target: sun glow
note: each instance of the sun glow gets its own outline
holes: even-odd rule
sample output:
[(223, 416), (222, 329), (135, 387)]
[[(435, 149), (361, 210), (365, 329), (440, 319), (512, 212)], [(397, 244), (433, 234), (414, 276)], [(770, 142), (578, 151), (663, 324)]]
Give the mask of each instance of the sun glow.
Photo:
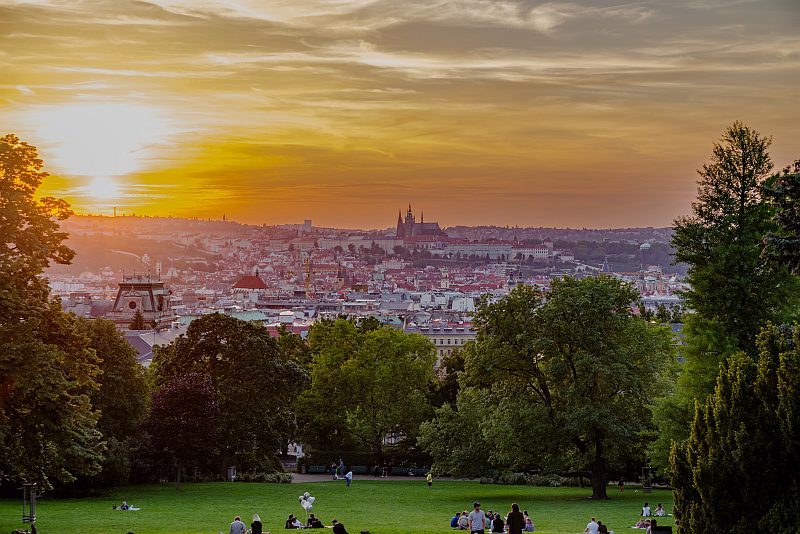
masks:
[(95, 177), (86, 188), (86, 193), (98, 200), (107, 200), (117, 198), (120, 196), (120, 186), (114, 179), (106, 177)]
[(92, 178), (91, 184), (87, 189), (90, 194), (98, 198), (108, 198), (119, 193), (119, 187), (112, 177), (131, 174), (146, 168), (149, 160), (154, 159), (156, 151), (175, 130), (158, 110), (138, 104), (116, 103), (74, 103), (39, 107), (29, 117), (38, 138), (41, 152), (53, 171), (61, 174)]

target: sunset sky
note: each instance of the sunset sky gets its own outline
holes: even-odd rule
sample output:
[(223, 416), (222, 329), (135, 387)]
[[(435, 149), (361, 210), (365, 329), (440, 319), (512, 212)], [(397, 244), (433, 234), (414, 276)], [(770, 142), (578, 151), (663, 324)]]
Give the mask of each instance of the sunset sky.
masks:
[(0, 1), (0, 134), (13, 133), (38, 147), (50, 173), (43, 192), (68, 198), (78, 212), (111, 214), (113, 206), (123, 213), (229, 218), (243, 222), (275, 224), (311, 219), (319, 226), (386, 228), (409, 202), (439, 224), (596, 227), (665, 226), (687, 212), (696, 192), (696, 172), (725, 128), (738, 119), (775, 140), (770, 153), (779, 168), (800, 157), (800, 6), (799, 0), (514, 1), (510, 0), (296, 0)]

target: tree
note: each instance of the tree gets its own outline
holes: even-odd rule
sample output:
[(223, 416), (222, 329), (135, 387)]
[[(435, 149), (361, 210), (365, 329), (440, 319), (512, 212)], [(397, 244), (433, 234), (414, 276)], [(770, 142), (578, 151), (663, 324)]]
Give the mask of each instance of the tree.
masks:
[(692, 205), (693, 215), (676, 219), (672, 244), (675, 249), (675, 260), (689, 264), (687, 280), (692, 288), (684, 292), (688, 307), (707, 319), (718, 320), (738, 348), (755, 355), (755, 339), (760, 327), (769, 320), (783, 319), (796, 305), (797, 280), (775, 261), (763, 261), (761, 254), (762, 241), (776, 227), (771, 219), (771, 207), (761, 193), (773, 166), (768, 150), (772, 141), (737, 121), (724, 132), (720, 143), (715, 144), (710, 162), (703, 165), (699, 173), (698, 199)]
[(493, 303), (484, 302), (476, 315), (477, 338), (473, 348), (465, 353), (467, 383), (469, 387), (489, 390), (493, 409), (481, 429), (493, 445), (491, 459), (495, 466), (513, 469), (539, 468), (550, 469), (575, 468), (592, 470), (592, 498), (606, 498), (607, 471), (644, 450), (640, 434), (651, 427), (648, 405), (652, 395), (660, 393), (664, 369), (672, 357), (671, 337), (665, 328), (647, 323), (632, 314), (630, 308), (639, 296), (632, 287), (608, 277), (554, 280), (551, 293), (544, 304), (538, 289), (520, 285), (508, 295)]
[(757, 362), (740, 351), (727, 360), (718, 376), (713, 395), (696, 404), (690, 437), (685, 444), (674, 444), (670, 459), (676, 518), (680, 520), (678, 533), (747, 532), (795, 532), (800, 521), (800, 426), (800, 328), (776, 327), (769, 324), (758, 338), (759, 358)]
[(314, 433), (306, 431), (305, 435), (313, 438), (319, 430), (340, 432), (360, 446), (369, 448), (379, 461), (383, 455), (383, 439), (391, 435), (415, 444), (419, 426), (432, 412), (427, 396), (434, 377), (435, 347), (423, 336), (405, 333), (385, 328), (362, 329), (346, 319), (316, 323), (309, 334), (309, 344), (312, 354), (312, 385), (302, 396), (307, 425)]
[(767, 257), (771, 257), (788, 266), (791, 272), (797, 274), (800, 270), (800, 160), (796, 160), (791, 166), (787, 166), (782, 172), (772, 177), (765, 186), (765, 193), (767, 197), (775, 206), (776, 210), (773, 218), (776, 228), (767, 235), (765, 251)]
[(682, 443), (688, 438), (696, 400), (702, 400), (713, 390), (721, 363), (738, 350), (734, 343), (719, 320), (708, 319), (697, 314), (687, 314), (683, 328), (684, 339), (689, 341), (679, 349), (684, 362), (671, 366), (670, 386), (664, 396), (657, 399), (653, 407), (654, 420), (658, 423), (658, 432), (653, 442), (649, 445), (648, 452), (651, 465), (663, 473), (669, 466), (670, 449), (673, 443)]
[(143, 426), (150, 436), (150, 453), (158, 474), (175, 470), (176, 483), (180, 484), (181, 474), (194, 467), (203, 472), (207, 472), (215, 467), (213, 461), (218, 455), (218, 434), (220, 411), (210, 376), (199, 372), (191, 372), (171, 378), (161, 389), (153, 392), (151, 411)]
[(109, 447), (103, 462), (101, 475), (93, 478), (90, 482), (93, 487), (127, 484), (134, 438), (147, 412), (149, 394), (145, 370), (138, 362), (136, 351), (125, 339), (112, 322), (104, 319), (97, 319), (92, 321), (82, 320), (82, 325), (90, 340), (90, 347), (95, 351), (101, 373), (96, 379), (100, 387), (91, 396), (92, 405), (99, 413), (98, 429)]
[(148, 330), (147, 326), (145, 322), (143, 314), (140, 309), (137, 309), (131, 322), (129, 326), (129, 330)]
[(62, 243), (66, 237), (57, 224), (71, 214), (66, 202), (48, 197), (37, 200), (35, 194), (46, 175), (35, 148), (12, 135), (6, 135), (0, 139), (0, 350), (0, 362), (0, 471), (16, 482), (35, 482), (44, 490), (58, 483), (70, 483), (78, 476), (95, 474), (99, 470), (104, 448), (96, 426), (98, 415), (88, 400), (97, 386), (95, 381), (98, 371), (95, 355), (75, 318), (63, 312), (58, 301), (50, 299), (47, 281), (41, 275), (50, 262), (68, 264), (74, 253)]
[(51, 262), (69, 264), (75, 253), (62, 243), (68, 235), (60, 230), (58, 221), (68, 218), (72, 213), (66, 201), (49, 197), (35, 199), (35, 193), (48, 174), (42, 170), (43, 162), (39, 158), (35, 147), (21, 141), (13, 134), (0, 138), (0, 241), (0, 271), (3, 283), (0, 287), (0, 324), (12, 323), (22, 318), (28, 311), (32, 312), (46, 307), (49, 291), (46, 280), (39, 277)]
[(701, 168), (697, 200), (693, 203), (691, 216), (676, 220), (672, 244), (676, 251), (675, 259), (689, 264), (687, 280), (692, 288), (685, 293), (686, 304), (695, 314), (683, 314), (686, 325), (684, 356), (687, 362), (674, 391), (657, 401), (660, 433), (650, 452), (654, 465), (666, 466), (672, 441), (683, 442), (687, 439), (695, 400), (704, 400), (713, 390), (720, 365), (734, 352), (742, 350), (753, 357), (757, 356), (755, 338), (760, 328), (768, 321), (782, 321), (790, 318), (797, 312), (799, 281), (771, 254), (762, 254), (763, 243), (777, 228), (772, 218), (774, 209), (764, 194), (772, 164), (768, 151), (771, 141), (738, 121), (724, 132), (720, 143), (715, 144), (710, 162)]
[(190, 323), (186, 335), (157, 350), (152, 365), (159, 385), (190, 372), (199, 372), (210, 376), (220, 414), (217, 432), (219, 438), (220, 468), (235, 460), (243, 469), (276, 469), (278, 465), (276, 455), (296, 431), (294, 400), (305, 386), (308, 377), (302, 366), (294, 360), (283, 358), (278, 343), (263, 326), (216, 313), (205, 316)]
[(495, 441), (484, 434), (465, 430), (475, 428), (476, 422), (491, 421), (495, 412), (488, 390), (476, 388), (466, 388), (458, 392), (458, 400), (453, 405), (445, 404), (438, 408), (433, 419), (422, 423), (418, 440), (419, 446), (435, 459), (436, 472), (449, 474), (455, 477), (477, 477), (485, 473), (490, 467), (489, 461)]

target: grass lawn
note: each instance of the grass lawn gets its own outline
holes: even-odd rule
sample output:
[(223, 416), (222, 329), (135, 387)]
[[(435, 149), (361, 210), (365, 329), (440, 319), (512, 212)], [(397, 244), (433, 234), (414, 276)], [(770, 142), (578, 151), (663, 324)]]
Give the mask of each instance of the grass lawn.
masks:
[[(655, 490), (649, 496), (628, 487), (622, 495), (614, 487), (609, 487), (610, 500), (597, 502), (586, 499), (591, 489), (482, 485), (476, 482), (436, 480), (430, 490), (422, 480), (355, 479), (351, 488), (345, 488), (344, 483), (331, 481), (299, 484), (216, 483), (183, 485), (179, 491), (172, 485), (131, 486), (110, 491), (102, 497), (60, 500), (40, 498), (37, 506), (38, 530), (41, 534), (124, 534), (131, 530), (137, 534), (226, 533), (234, 515), (240, 515), (249, 527), (253, 513), (259, 513), (266, 528), (277, 534), (282, 531), (289, 512), (304, 518), (306, 512), (299, 506), (298, 496), (307, 491), (317, 499), (312, 510), (327, 526), (334, 517), (343, 523), (350, 534), (359, 534), (361, 530), (368, 530), (373, 534), (383, 534), (451, 532), (449, 521), (455, 511), (469, 510), (474, 499), (480, 500), (485, 510), (508, 512), (513, 501), (529, 511), (536, 525), (536, 531), (551, 534), (576, 534), (582, 532), (591, 516), (596, 516), (617, 533), (643, 533), (627, 528), (634, 524), (645, 499), (653, 509), (661, 501), (670, 514), (672, 510), (672, 493), (666, 490)], [(21, 500), (0, 500), (0, 533), (6, 534), (21, 527)], [(111, 506), (123, 500), (142, 509), (138, 511), (114, 511)], [(658, 524), (674, 525), (671, 516)]]

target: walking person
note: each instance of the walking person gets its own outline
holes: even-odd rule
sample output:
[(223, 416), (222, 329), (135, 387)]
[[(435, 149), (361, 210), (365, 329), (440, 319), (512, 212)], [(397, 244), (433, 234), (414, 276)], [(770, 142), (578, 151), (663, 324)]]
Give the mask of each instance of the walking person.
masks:
[(525, 524), (525, 517), (520, 511), (518, 503), (511, 503), (512, 511), (507, 515), (506, 522), (509, 534), (522, 534)]
[(426, 477), (428, 489), (432, 487), (433, 478), (431, 472), (428, 472)]
[(473, 504), (473, 511), (468, 515), (469, 529), (471, 533), (485, 534), (486, 515), (480, 508), (480, 503), (476, 501)]

